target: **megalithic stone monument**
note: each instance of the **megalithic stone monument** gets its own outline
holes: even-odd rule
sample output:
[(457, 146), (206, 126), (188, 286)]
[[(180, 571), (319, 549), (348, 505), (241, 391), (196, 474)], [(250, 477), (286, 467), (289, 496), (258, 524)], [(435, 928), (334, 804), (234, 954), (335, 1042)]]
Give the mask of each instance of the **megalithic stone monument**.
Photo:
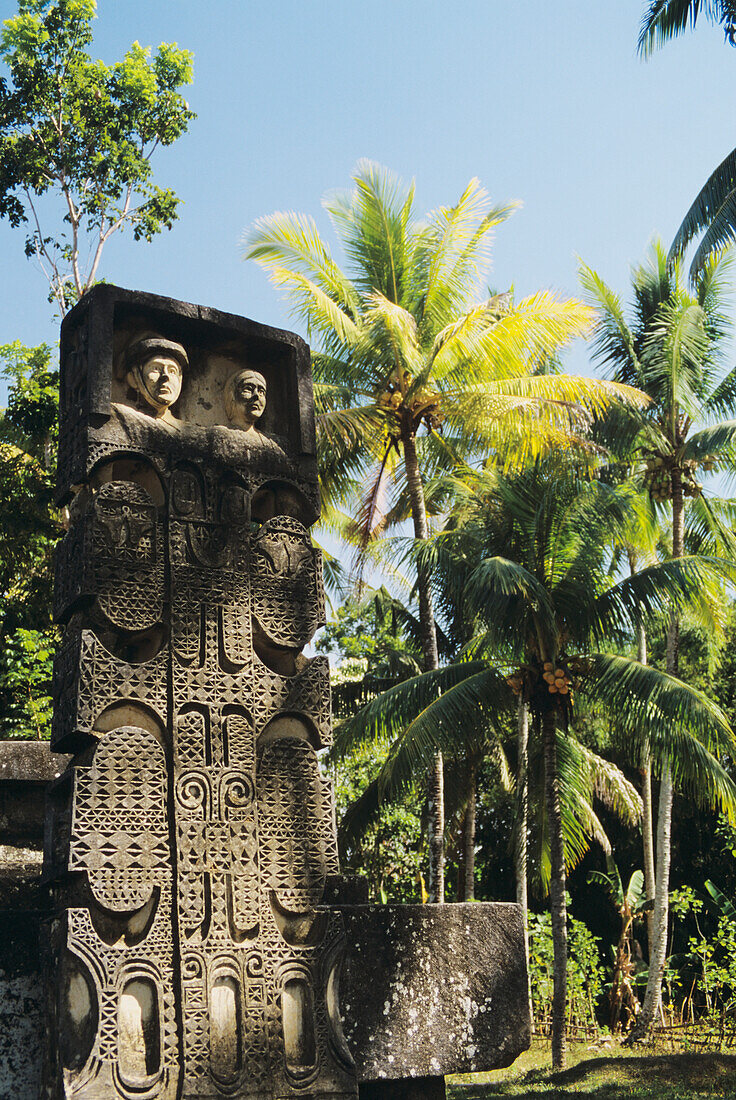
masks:
[(52, 886), (53, 910), (46, 939), (49, 999), (44, 1095), (54, 1100), (173, 1100), (177, 1098), (356, 1098), (356, 1070), (341, 1029), (337, 982), (345, 938), (341, 912), (322, 905), (326, 880), (338, 870), (332, 795), (315, 755), (331, 741), (328, 660), (302, 653), (324, 618), (321, 560), (308, 534), (319, 513), (309, 353), (300, 338), (238, 317), (103, 285), (87, 294), (62, 327), (59, 499), (69, 510), (69, 528), (58, 555), (54, 610), (65, 632), (54, 675), (55, 710), (52, 748), (73, 758), (49, 796), (45, 876)]

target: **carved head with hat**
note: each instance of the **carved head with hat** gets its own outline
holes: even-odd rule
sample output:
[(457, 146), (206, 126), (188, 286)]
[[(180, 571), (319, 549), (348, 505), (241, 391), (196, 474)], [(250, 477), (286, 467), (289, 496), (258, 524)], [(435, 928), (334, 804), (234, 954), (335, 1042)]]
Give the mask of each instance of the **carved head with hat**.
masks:
[(144, 410), (157, 418), (175, 420), (169, 408), (178, 400), (181, 393), (184, 369), (188, 364), (188, 355), (183, 345), (155, 334), (148, 334), (133, 342), (128, 348), (125, 358), (127, 384), (137, 393), (140, 402), (147, 406)]

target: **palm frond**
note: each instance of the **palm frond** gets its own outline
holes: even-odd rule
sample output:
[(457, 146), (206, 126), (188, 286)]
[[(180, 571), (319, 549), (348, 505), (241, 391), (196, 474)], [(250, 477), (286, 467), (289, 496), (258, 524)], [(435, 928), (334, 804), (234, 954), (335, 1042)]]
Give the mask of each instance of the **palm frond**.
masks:
[(699, 461), (708, 458), (712, 458), (715, 469), (725, 466), (733, 468), (736, 457), (736, 420), (729, 420), (701, 429), (688, 437), (682, 448), (681, 452), (683, 459)]
[(694, 29), (701, 14), (708, 21), (722, 25), (726, 39), (733, 45), (736, 40), (736, 3), (732, 0), (650, 0), (640, 28), (638, 47), (640, 53), (646, 56), (650, 55), (656, 47), (663, 45), (686, 30), (689, 26)]
[(732, 560), (736, 560), (736, 500), (718, 498), (710, 499), (702, 493), (692, 500), (688, 509), (685, 533), (685, 542), (688, 554), (701, 554), (715, 557), (724, 555)]
[(449, 316), (465, 310), (475, 285), (480, 277), (481, 266), (487, 262), (493, 229), (512, 214), (519, 204), (508, 203), (490, 207), (487, 193), (476, 178), (469, 182), (455, 206), (449, 208), (443, 207), (429, 215), (427, 231), (422, 235), (417, 254), (421, 316), (428, 321), (430, 328), (435, 331), (445, 325)]
[[(692, 240), (711, 226), (715, 227), (708, 246), (713, 248), (717, 237), (719, 247), (732, 239), (735, 222), (734, 192), (736, 188), (736, 149), (731, 151), (711, 174), (691, 205), (675, 235), (670, 251), (670, 256), (682, 256)], [(691, 271), (694, 275), (704, 262), (706, 253), (698, 249), (698, 262), (693, 262)]]
[(359, 298), (349, 279), (345, 277), (333, 259), (327, 246), (322, 240), (315, 222), (312, 218), (294, 213), (278, 212), (270, 216), (258, 219), (241, 240), (244, 250), (244, 259), (255, 260), (268, 271), (291, 271), (305, 276), (339, 304), (353, 320), (358, 318), (360, 307)]
[(736, 821), (736, 787), (717, 757), (724, 752), (732, 753), (736, 744), (736, 738), (726, 716), (714, 702), (701, 692), (668, 674), (621, 656), (598, 654), (593, 658), (591, 675), (587, 677), (584, 690), (591, 698), (604, 704), (616, 717), (617, 724), (633, 740), (646, 740), (653, 761), (659, 765), (668, 764), (676, 784), (702, 806), (719, 806), (731, 821)]
[(508, 711), (510, 694), (504, 679), (495, 669), (487, 667), (445, 689), (442, 694), (421, 710), (392, 743), (379, 778), (380, 793), (410, 788), (413, 777), (426, 769), (439, 752), (449, 758), (481, 746), (503, 712)]
[(634, 335), (626, 321), (621, 300), (592, 268), (581, 262), (579, 268), (579, 277), (588, 301), (597, 311), (592, 331), (594, 360), (602, 363), (611, 364), (619, 380), (641, 386), (642, 374), (635, 345)]
[(636, 825), (641, 821), (642, 807), (642, 800), (635, 787), (615, 764), (580, 744), (581, 751), (590, 769), (593, 792), (598, 799), (622, 821), (629, 825)]
[(366, 309), (363, 316), (364, 328), (363, 337), (357, 348), (358, 353), (367, 356), (375, 353), (376, 346), (384, 345), (388, 347), (390, 359), (399, 379), (403, 382), (403, 372), (408, 371), (415, 375), (421, 368), (421, 354), (417, 340), (417, 323), (411, 313), (378, 292), (374, 292), (366, 296)]
[(728, 416), (736, 407), (736, 367), (734, 367), (721, 381), (704, 403), (704, 410), (707, 414), (719, 416)]
[(675, 417), (678, 406), (692, 419), (697, 419), (701, 412), (699, 396), (702, 361), (708, 356), (709, 344), (704, 312), (700, 305), (690, 302), (683, 304), (668, 301), (661, 304), (645, 335), (641, 356), (642, 365), (651, 382), (666, 399), (668, 408)]
[(518, 302), (512, 310), (500, 317), (486, 305), (468, 313), (460, 322), (447, 327), (436, 338), (432, 355), (435, 377), (460, 383), (463, 378), (468, 382), (526, 374), (539, 362), (555, 354), (575, 338), (583, 336), (588, 332), (593, 319), (592, 311), (580, 301), (573, 299), (560, 299), (549, 291), (542, 291)]
[(736, 568), (722, 559), (693, 556), (678, 558), (647, 567), (627, 577), (597, 597), (591, 604), (588, 619), (591, 636), (599, 642), (613, 634), (623, 638), (632, 631), (639, 618), (666, 613), (672, 609), (698, 608), (699, 613), (707, 619), (714, 629), (713, 608), (722, 602), (721, 587), (724, 579), (731, 579)]
[(511, 622), (515, 620), (517, 624), (522, 615), (530, 619), (545, 651), (551, 650), (550, 657), (555, 654), (556, 623), (554, 611), (548, 592), (532, 573), (519, 563), (499, 556), (485, 558), (477, 567), (469, 578), (466, 595), (474, 608), (483, 615), (491, 630), (503, 635)]
[(392, 740), (405, 730), (417, 716), (450, 689), (474, 677), (484, 677), (489, 669), (484, 661), (458, 662), (436, 671), (428, 672), (393, 687), (360, 710), (356, 715), (342, 723), (335, 737), (335, 751), (340, 757), (357, 746), (383, 739)]

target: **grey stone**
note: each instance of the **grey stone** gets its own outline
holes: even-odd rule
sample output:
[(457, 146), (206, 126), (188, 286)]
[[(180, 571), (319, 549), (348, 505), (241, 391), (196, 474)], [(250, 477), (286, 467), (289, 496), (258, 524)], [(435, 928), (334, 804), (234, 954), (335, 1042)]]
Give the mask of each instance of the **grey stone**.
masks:
[(41, 1052), (43, 1028), (43, 998), (38, 955), (39, 913), (18, 910), (12, 914), (0, 913), (0, 1096), (15, 1100), (39, 1100), (41, 1085)]
[(348, 949), (341, 980), (341, 997), (345, 1036), (354, 1057), (360, 1082), (490, 1070), (510, 1065), (531, 1042), (521, 911), (515, 904), (481, 903), (475, 904), (340, 907), (345, 921)]
[(65, 756), (50, 753), (46, 742), (0, 741), (0, 911), (35, 910), (45, 904), (45, 893), (41, 885), (41, 876), (46, 787), (66, 768), (67, 760)]
[(316, 753), (332, 742), (328, 662), (302, 653), (325, 617), (321, 559), (308, 533), (319, 509), (309, 353), (299, 337), (208, 309), (101, 285), (84, 296), (62, 325), (58, 500), (68, 506), (69, 528), (56, 556), (55, 615), (66, 631), (54, 667), (53, 747), (72, 754), (71, 766), (50, 786), (44, 877), (53, 890), (53, 915), (46, 934), (50, 1016), (45, 1085), (49, 1099), (106, 1100), (140, 1094), (155, 1100), (233, 1096), (258, 1100), (303, 1097), (342, 1100), (358, 1096), (355, 1068), (345, 1043), (334, 989), (345, 943), (341, 914), (324, 906), (327, 880), (339, 872), (331, 787), (320, 771)]

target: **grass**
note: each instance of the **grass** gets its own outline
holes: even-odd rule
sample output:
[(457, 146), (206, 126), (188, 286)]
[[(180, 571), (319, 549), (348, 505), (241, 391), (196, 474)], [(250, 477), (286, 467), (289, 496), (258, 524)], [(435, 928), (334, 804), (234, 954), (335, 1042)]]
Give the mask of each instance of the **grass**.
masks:
[(627, 1097), (642, 1100), (697, 1100), (720, 1097), (736, 1099), (736, 1057), (711, 1053), (671, 1053), (653, 1054), (649, 1047), (640, 1052), (614, 1046), (603, 1053), (582, 1043), (571, 1047), (566, 1071), (551, 1073), (549, 1046), (535, 1043), (512, 1067), (490, 1073), (461, 1076), (450, 1079), (448, 1095), (453, 1100), (490, 1100), (497, 1097), (519, 1100), (526, 1097), (574, 1097), (578, 1100), (622, 1100)]

